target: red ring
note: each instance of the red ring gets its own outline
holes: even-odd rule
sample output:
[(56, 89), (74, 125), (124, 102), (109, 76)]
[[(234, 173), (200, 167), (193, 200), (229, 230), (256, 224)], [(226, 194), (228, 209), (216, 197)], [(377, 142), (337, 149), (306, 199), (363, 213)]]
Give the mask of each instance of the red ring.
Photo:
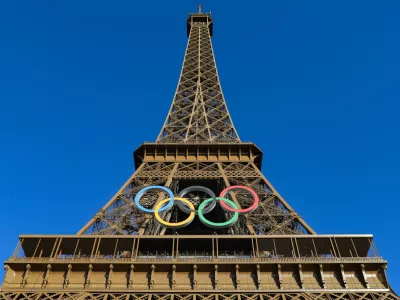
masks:
[(220, 204), (223, 208), (225, 210), (229, 212), (236, 212), (241, 214), (245, 214), (251, 212), (257, 208), (259, 202), (259, 198), (255, 191), (245, 186), (232, 186), (225, 188), (220, 194), (220, 198), (224, 198), (227, 193), (231, 190), (236, 189), (242, 189), (246, 190), (252, 194), (254, 199), (254, 203), (249, 207), (245, 209), (234, 209), (225, 203), (222, 199), (220, 200)]

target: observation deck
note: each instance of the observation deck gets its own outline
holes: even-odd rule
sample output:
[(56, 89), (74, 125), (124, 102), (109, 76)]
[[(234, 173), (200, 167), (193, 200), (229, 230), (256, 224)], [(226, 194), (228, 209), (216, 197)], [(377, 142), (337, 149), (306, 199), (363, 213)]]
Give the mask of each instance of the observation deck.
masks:
[(210, 35), (212, 38), (213, 34), (213, 20), (211, 17), (211, 13), (202, 13), (201, 9), (201, 5), (199, 5), (198, 8), (198, 12), (196, 13), (190, 13), (188, 18), (187, 19), (187, 35), (189, 38), (191, 28), (193, 23), (202, 23), (207, 24), (209, 29)]
[(203, 291), (218, 290), (234, 292), (269, 290), (290, 291), (298, 290), (315, 291), (365, 291), (386, 292), (390, 290), (385, 271), (387, 262), (378, 253), (373, 243), (373, 235), (275, 235), (267, 236), (193, 235), (135, 236), (45, 235), (21, 235), (15, 252), (5, 263), (6, 274), (2, 289), (10, 291), (22, 288), (28, 290), (56, 290), (61, 288), (73, 291), (85, 289), (93, 291), (106, 290), (125, 290), (134, 289), (136, 293), (150, 290), (167, 291), (174, 290), (183, 292), (193, 290)]
[(234, 143), (224, 142), (215, 143), (205, 142), (203, 143), (184, 143), (180, 144), (176, 143), (144, 143), (137, 148), (134, 152), (134, 160), (136, 170), (143, 162), (168, 162), (172, 163), (181, 162), (202, 162), (206, 163), (217, 162), (253, 162), (261, 171), (263, 153), (255, 144), (248, 142)]

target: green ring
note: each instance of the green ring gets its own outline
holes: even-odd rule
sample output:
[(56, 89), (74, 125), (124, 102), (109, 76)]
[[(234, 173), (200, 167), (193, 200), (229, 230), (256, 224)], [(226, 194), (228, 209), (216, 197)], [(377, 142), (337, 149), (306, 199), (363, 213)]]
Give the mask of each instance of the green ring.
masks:
[[(218, 229), (221, 228), (225, 228), (230, 226), (234, 224), (238, 219), (239, 213), (237, 212), (234, 213), (233, 217), (229, 220), (225, 222), (219, 223), (212, 222), (206, 219), (203, 215), (203, 208), (210, 202), (215, 200), (213, 198), (209, 198), (201, 203), (198, 208), (198, 216), (201, 222), (205, 225), (209, 227)], [(219, 201), (223, 200), (226, 204), (226, 202), (230, 205), (235, 209), (238, 209), (238, 206), (232, 201), (228, 199), (224, 198), (216, 197), (216, 200)]]

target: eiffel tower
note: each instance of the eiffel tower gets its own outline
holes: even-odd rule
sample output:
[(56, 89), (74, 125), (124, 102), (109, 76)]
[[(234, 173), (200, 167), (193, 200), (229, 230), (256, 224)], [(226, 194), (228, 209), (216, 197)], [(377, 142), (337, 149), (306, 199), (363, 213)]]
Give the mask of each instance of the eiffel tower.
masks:
[(5, 261), (5, 274), (0, 293), (0, 299), (57, 299), (212, 300), (323, 299), (399, 299), (390, 287), (386, 273), (387, 262), (378, 253), (371, 235), (318, 235), (279, 194), (261, 172), (262, 152), (255, 144), (241, 141), (232, 121), (224, 99), (216, 67), (211, 39), (213, 35), (213, 20), (209, 13), (203, 13), (199, 5), (198, 12), (189, 14), (187, 21), (188, 42), (178, 85), (167, 118), (155, 143), (144, 143), (134, 152), (135, 172), (109, 202), (75, 235), (20, 235), (16, 249), (10, 258)]

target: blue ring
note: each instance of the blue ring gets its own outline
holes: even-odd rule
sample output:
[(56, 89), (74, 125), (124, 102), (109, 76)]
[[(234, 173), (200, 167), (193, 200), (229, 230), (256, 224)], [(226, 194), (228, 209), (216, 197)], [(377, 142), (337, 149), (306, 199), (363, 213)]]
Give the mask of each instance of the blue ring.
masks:
[(136, 195), (134, 201), (137, 207), (141, 212), (148, 213), (154, 213), (154, 209), (148, 209), (142, 206), (139, 201), (146, 191), (150, 190), (151, 189), (160, 189), (168, 193), (169, 195), (170, 201), (164, 206), (160, 209), (159, 210), (160, 213), (169, 209), (173, 206), (174, 202), (174, 196), (171, 190), (163, 186), (148, 186), (139, 191)]

